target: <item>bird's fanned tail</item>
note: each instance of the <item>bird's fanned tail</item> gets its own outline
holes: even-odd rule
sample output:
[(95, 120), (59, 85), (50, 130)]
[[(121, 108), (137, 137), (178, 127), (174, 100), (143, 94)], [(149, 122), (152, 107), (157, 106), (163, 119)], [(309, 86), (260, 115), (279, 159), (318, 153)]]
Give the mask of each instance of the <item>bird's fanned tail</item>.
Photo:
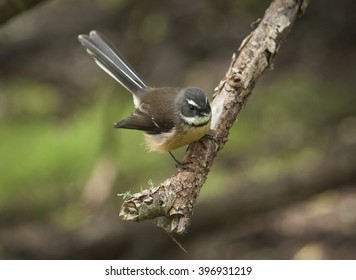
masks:
[(117, 49), (113, 46), (111, 42), (104, 37), (103, 35), (96, 31), (91, 31), (89, 36), (85, 35), (79, 35), (78, 38), (81, 44), (86, 48), (88, 53), (92, 56), (97, 64), (106, 72), (111, 76), (132, 93), (135, 97), (138, 91), (149, 87), (146, 83), (133, 69), (126, 61)]

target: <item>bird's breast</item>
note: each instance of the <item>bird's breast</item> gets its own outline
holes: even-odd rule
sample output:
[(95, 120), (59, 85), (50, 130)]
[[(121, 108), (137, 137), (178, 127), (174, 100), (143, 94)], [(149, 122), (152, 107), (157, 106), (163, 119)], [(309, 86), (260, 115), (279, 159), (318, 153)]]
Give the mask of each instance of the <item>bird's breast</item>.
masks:
[(186, 125), (182, 125), (175, 128), (171, 131), (158, 134), (145, 134), (145, 138), (147, 146), (150, 151), (162, 151), (160, 152), (171, 151), (177, 149), (183, 146), (187, 145), (200, 139), (209, 131), (210, 127), (210, 121), (207, 125), (198, 127), (190, 126)]

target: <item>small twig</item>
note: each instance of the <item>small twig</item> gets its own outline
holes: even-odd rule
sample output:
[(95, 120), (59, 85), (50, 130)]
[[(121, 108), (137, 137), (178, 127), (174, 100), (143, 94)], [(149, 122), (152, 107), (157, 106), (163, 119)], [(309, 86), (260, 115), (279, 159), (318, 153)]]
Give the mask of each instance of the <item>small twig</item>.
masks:
[(185, 253), (189, 253), (188, 252), (177, 239), (170, 234), (170, 237), (175, 244)]

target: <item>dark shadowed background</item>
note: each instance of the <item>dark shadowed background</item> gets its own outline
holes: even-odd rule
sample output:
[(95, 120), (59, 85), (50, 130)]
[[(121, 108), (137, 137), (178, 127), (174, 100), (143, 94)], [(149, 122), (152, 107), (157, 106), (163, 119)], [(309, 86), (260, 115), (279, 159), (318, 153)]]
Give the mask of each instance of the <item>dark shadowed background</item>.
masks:
[[(134, 192), (170, 177), (174, 170), (174, 164), (168, 154), (150, 153), (145, 150), (141, 132), (112, 129), (113, 123), (126, 117), (133, 109), (131, 95), (100, 69), (77, 41), (77, 35), (96, 29), (108, 36), (146, 81), (153, 86), (200, 86), (211, 94), (227, 70), (232, 55), (251, 30), (251, 24), (262, 16), (270, 1), (197, 0), (193, 1), (163, 0), (135, 1), (115, 0), (79, 1), (60, 0), (49, 1), (15, 17), (0, 26), (0, 259), (7, 259), (215, 259), (356, 259), (356, 70), (356, 33), (355, 2), (350, 0), (336, 1), (311, 1), (305, 15), (298, 20), (276, 57), (273, 70), (265, 74), (258, 83), (246, 107), (241, 112), (225, 147), (219, 154), (199, 198), (190, 230), (186, 236), (177, 238), (189, 253), (184, 253), (163, 231), (150, 222), (136, 224), (121, 221), (118, 215), (122, 199), (117, 193)], [(184, 148), (174, 153), (179, 159), (184, 155)]]

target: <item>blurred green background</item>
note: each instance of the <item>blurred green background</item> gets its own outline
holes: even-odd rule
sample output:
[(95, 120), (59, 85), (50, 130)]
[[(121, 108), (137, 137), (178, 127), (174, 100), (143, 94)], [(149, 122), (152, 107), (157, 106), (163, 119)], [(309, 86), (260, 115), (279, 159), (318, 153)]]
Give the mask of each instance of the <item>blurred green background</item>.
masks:
[[(110, 0), (84, 1), (55, 0), (46, 2), (0, 25), (0, 259), (121, 258), (153, 258), (320, 259), (356, 258), (356, 200), (355, 177), (346, 178), (326, 185), (301, 189), (301, 195), (288, 191), (288, 183), (280, 179), (307, 175), (316, 168), (320, 177), (330, 174), (323, 172), (324, 163), (335, 164), (348, 174), (355, 169), (356, 120), (355, 69), (356, 62), (355, 3), (345, 0), (325, 5), (323, 1), (311, 1), (305, 15), (298, 20), (282, 46), (274, 62), (274, 69), (260, 79), (247, 105), (238, 116), (238, 121), (231, 131), (229, 141), (219, 154), (202, 190), (196, 210), (198, 217), (210, 218), (202, 209), (220, 208), (227, 223), (204, 223), (204, 219), (193, 219), (192, 229), (181, 241), (189, 253), (184, 255), (165, 233), (149, 222), (138, 224), (121, 221), (118, 215), (122, 199), (116, 195), (128, 191), (132, 193), (147, 187), (151, 181), (157, 184), (172, 175), (175, 166), (168, 154), (150, 153), (145, 150), (142, 134), (134, 131), (112, 129), (113, 123), (126, 117), (133, 109), (131, 95), (95, 65), (77, 40), (77, 35), (97, 29), (111, 39), (137, 71), (151, 86), (174, 86), (197, 85), (211, 94), (228, 69), (232, 54), (251, 30), (250, 24), (263, 15), (270, 1), (235, 1), (229, 0), (165, 1), (161, 0), (139, 1)], [(249, 192), (251, 183), (260, 186), (245, 203), (252, 206), (238, 213), (236, 209), (226, 209), (216, 201), (238, 191)], [(184, 155), (184, 148), (174, 153), (179, 159)], [(272, 201), (276, 197), (282, 197), (281, 201)]]

